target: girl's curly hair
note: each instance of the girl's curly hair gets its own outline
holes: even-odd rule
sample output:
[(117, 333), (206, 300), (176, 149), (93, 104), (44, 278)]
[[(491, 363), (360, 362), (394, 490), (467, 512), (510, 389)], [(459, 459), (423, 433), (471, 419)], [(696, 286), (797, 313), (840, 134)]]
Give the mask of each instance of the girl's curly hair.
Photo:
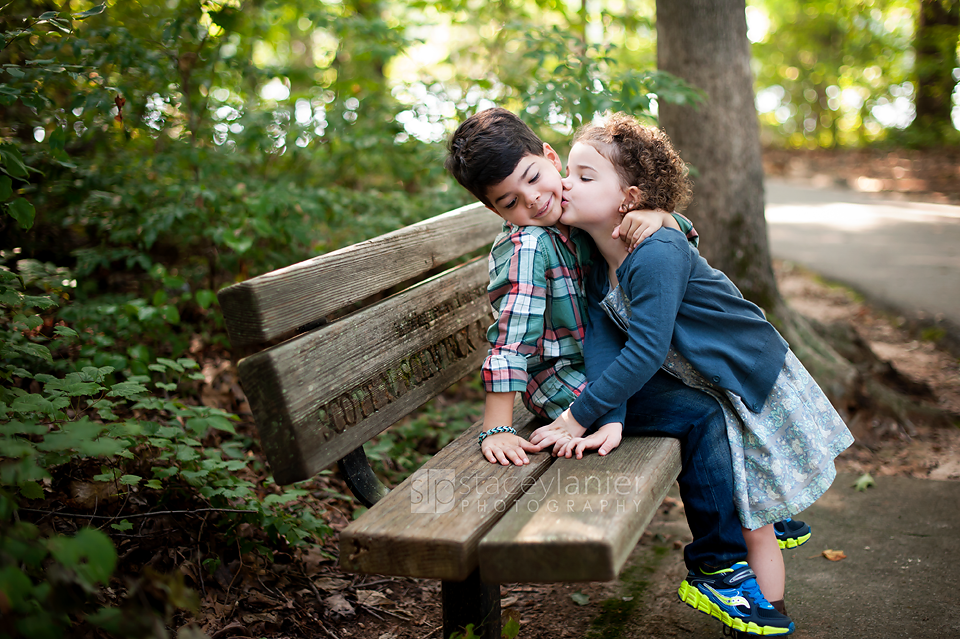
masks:
[(643, 194), (635, 209), (659, 209), (670, 212), (683, 210), (692, 198), (692, 185), (688, 175), (688, 168), (671, 143), (667, 134), (655, 127), (642, 125), (633, 117), (624, 113), (616, 113), (606, 118), (602, 124), (588, 125), (578, 130), (572, 143), (580, 142), (589, 144), (614, 165), (623, 187), (638, 186)]

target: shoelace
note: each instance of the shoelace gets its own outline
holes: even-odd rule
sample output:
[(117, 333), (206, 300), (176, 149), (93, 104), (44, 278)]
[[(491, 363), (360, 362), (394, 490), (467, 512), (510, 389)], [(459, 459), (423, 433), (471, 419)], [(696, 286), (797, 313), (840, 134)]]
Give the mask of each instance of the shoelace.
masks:
[(760, 607), (767, 609), (773, 610), (772, 605), (766, 600), (761, 591), (757, 582), (753, 577), (743, 582), (740, 587), (744, 592), (750, 596), (753, 602)]

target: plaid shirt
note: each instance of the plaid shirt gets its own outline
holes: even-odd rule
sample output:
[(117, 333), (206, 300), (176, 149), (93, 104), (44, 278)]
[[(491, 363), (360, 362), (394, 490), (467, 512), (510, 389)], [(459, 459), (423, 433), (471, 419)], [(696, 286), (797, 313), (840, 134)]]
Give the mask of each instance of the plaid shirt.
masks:
[[(494, 242), (489, 257), (490, 282), (488, 292), (497, 319), (486, 332), (491, 348), (482, 366), (482, 377), (486, 392), (521, 392), (525, 406), (536, 415), (553, 420), (574, 401), (586, 384), (583, 345), (586, 317), (586, 299), (583, 288), (585, 269), (590, 267), (593, 244), (587, 233), (571, 227), (569, 239), (553, 227), (517, 227), (506, 223)], [(674, 214), (691, 243), (696, 241), (697, 234), (691, 223), (680, 215)]]

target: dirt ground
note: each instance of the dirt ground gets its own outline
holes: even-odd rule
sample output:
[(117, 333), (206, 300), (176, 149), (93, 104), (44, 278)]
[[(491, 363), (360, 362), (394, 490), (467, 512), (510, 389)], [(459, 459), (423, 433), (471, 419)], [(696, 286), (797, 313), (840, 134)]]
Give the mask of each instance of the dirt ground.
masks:
[[(434, 581), (340, 573), (334, 561), (317, 549), (284, 564), (276, 563), (257, 570), (271, 588), (252, 580), (240, 586), (248, 600), (229, 606), (205, 606), (198, 624), (214, 639), (237, 637), (270, 637), (382, 639), (425, 639), (441, 637), (440, 584)], [(504, 618), (520, 622), (520, 639), (543, 639), (620, 636), (611, 631), (629, 617), (644, 590), (664, 606), (678, 606), (673, 593), (683, 574), (682, 562), (677, 560), (687, 539), (679, 501), (669, 496), (640, 542), (654, 552), (643, 553), (646, 563), (633, 564), (619, 582), (586, 584), (506, 585), (501, 589)], [(813, 274), (791, 264), (776, 264), (780, 291), (798, 311), (823, 322), (848, 321), (881, 359), (890, 361), (900, 373), (929, 388), (939, 406), (960, 414), (960, 366), (957, 359), (898, 326), (898, 319), (871, 308), (845, 289), (822, 282)], [(942, 203), (960, 203), (960, 155), (955, 153), (771, 152), (764, 155), (767, 173), (810, 184), (838, 185)], [(840, 457), (837, 470), (859, 474), (912, 476), (938, 480), (960, 480), (960, 428), (889, 422), (872, 424), (875, 437), (870, 447), (855, 445)], [(355, 505), (346, 499), (330, 502), (326, 518), (337, 531), (346, 526)], [(334, 556), (338, 550), (336, 536), (322, 549)], [(664, 561), (664, 569), (656, 570), (649, 564)], [(328, 480), (339, 485), (335, 475)]]

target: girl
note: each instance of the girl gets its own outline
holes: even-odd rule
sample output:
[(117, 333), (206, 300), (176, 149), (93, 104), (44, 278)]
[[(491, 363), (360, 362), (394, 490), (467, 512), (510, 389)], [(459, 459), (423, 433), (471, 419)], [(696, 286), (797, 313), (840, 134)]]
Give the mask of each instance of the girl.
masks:
[[(772, 524), (804, 510), (825, 492), (835, 478), (834, 458), (854, 441), (828, 400), (757, 306), (745, 300), (726, 275), (710, 267), (681, 233), (663, 228), (630, 252), (612, 232), (626, 211), (637, 209), (682, 210), (691, 197), (686, 167), (664, 133), (619, 113), (602, 125), (587, 126), (576, 134), (565, 177), (562, 222), (589, 232), (605, 262), (594, 268), (587, 285), (589, 323), (584, 347), (589, 385), (557, 421), (536, 431), (530, 442), (568, 457), (595, 448), (603, 456), (618, 445), (623, 432), (608, 425), (585, 437), (587, 427), (610, 411), (624, 411), (625, 402), (662, 366), (686, 383), (716, 396), (725, 411), (734, 463), (734, 485), (749, 558), (764, 596), (771, 601), (783, 600), (783, 563)], [(715, 595), (745, 568), (736, 565), (723, 574), (689, 574), (680, 587), (680, 600), (723, 620), (729, 627), (757, 635), (762, 632), (736, 620), (750, 617), (726, 598)]]

